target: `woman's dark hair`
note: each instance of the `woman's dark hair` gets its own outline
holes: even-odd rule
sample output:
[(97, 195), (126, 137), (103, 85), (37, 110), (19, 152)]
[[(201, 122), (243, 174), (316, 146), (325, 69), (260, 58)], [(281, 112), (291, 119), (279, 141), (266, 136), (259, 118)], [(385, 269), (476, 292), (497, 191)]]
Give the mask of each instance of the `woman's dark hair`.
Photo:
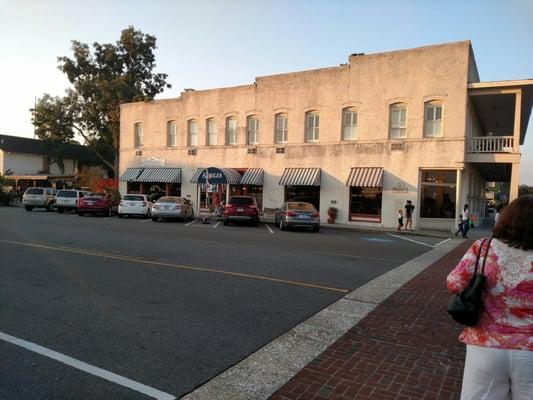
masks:
[(533, 195), (525, 195), (517, 198), (502, 210), (498, 222), (493, 231), (493, 237), (498, 239), (512, 247), (519, 248), (525, 250), (529, 250), (533, 249)]

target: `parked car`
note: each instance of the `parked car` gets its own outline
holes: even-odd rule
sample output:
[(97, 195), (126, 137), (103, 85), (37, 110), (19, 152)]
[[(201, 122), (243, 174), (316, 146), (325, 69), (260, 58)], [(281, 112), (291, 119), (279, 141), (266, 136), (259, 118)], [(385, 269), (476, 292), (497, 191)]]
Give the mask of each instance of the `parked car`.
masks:
[(58, 212), (62, 213), (67, 210), (72, 210), (77, 211), (77, 203), (80, 198), (82, 198), (90, 193), (86, 191), (76, 190), (63, 190), (65, 189), (57, 191), (55, 202), (55, 206)]
[(96, 193), (91, 193), (79, 199), (77, 203), (77, 215), (82, 216), (85, 214), (102, 214), (107, 216), (111, 216), (117, 212), (118, 206), (118, 201), (113, 200), (110, 194)]
[(31, 187), (26, 190), (24, 194), (22, 203), (26, 210), (27, 211), (31, 211), (35, 208), (44, 208), (48, 211), (51, 211), (55, 203), (55, 199), (56, 189), (49, 188), (35, 187)]
[(153, 204), (152, 201), (150, 201), (148, 196), (143, 194), (126, 194), (120, 202), (118, 208), (118, 217), (122, 218), (126, 216), (140, 215), (146, 218), (150, 218)]
[(255, 197), (247, 196), (232, 196), (224, 209), (224, 225), (228, 225), (232, 222), (249, 222), (255, 226), (259, 225), (259, 211)]
[(182, 197), (168, 196), (163, 196), (152, 206), (152, 221), (157, 222), (163, 219), (176, 219), (185, 220), (194, 218), (194, 214), (191, 202), (187, 199)]
[(318, 211), (311, 203), (305, 202), (296, 202), (290, 201), (285, 203), (284, 203), (282, 207), (276, 210), (275, 221), (276, 225), (282, 230), (286, 230), (287, 228), (294, 227), (311, 228), (313, 231), (318, 232), (320, 228), (320, 216)]

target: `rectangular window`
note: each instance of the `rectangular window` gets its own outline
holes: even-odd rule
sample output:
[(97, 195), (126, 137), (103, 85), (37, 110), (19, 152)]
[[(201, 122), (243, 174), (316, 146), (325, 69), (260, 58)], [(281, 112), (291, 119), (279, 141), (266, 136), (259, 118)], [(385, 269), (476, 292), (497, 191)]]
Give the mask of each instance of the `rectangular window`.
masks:
[(354, 110), (350, 110), (348, 109), (343, 111), (343, 129), (342, 140), (355, 140), (357, 137), (357, 112)]
[(143, 146), (143, 127), (141, 123), (136, 123), (134, 126), (134, 145), (135, 147), (139, 147)]
[(228, 118), (227, 121), (227, 144), (230, 145), (236, 145), (237, 143), (237, 120), (234, 118)]
[(188, 123), (188, 146), (197, 146), (198, 144), (198, 125), (196, 121), (194, 120), (189, 120)]
[(306, 141), (309, 142), (315, 142), (319, 140), (319, 115), (316, 113), (309, 112), (308, 114), (307, 112), (306, 123)]
[(455, 218), (456, 198), (456, 170), (426, 170), (422, 171), (421, 192), (421, 199), (420, 216), (423, 218)]
[(211, 146), (217, 144), (217, 133), (215, 121), (214, 119), (211, 119), (207, 120), (207, 145)]
[(281, 144), (286, 143), (288, 138), (288, 119), (287, 115), (283, 114), (277, 114), (275, 120), (275, 137), (276, 143)]
[(373, 222), (381, 222), (382, 198), (382, 188), (376, 188), (362, 187), (356, 186), (358, 187), (350, 187), (350, 220), (354, 221)]
[(247, 118), (247, 130), (248, 144), (257, 144), (258, 142), (259, 126), (259, 121), (256, 117), (252, 116), (251, 116)]
[(170, 147), (175, 147), (178, 145), (177, 144), (176, 123), (173, 121), (169, 121), (167, 124), (167, 146)]
[(426, 103), (425, 108), (424, 129), (424, 133), (426, 137), (434, 137), (442, 135), (442, 105), (433, 103)]
[(407, 119), (407, 106), (395, 104), (390, 106), (390, 138), (394, 139), (401, 138), (405, 138), (407, 133), (406, 131)]

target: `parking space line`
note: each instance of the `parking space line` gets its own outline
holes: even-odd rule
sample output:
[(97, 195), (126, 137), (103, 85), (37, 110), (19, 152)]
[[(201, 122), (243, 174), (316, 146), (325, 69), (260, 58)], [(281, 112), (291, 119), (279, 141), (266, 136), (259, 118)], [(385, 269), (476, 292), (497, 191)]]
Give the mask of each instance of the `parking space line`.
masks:
[(220, 221), (216, 222), (216, 223), (213, 227), (213, 229), (216, 229), (219, 225), (221, 221)]
[(185, 225), (185, 226), (189, 226), (195, 223), (196, 223), (196, 221), (198, 220), (194, 219), (192, 221), (186, 224)]
[(269, 225), (265, 223), (266, 228), (267, 228), (270, 233), (270, 234), (274, 234), (273, 230), (271, 229)]
[(147, 259), (97, 251), (65, 247), (59, 247), (33, 243), (5, 240), (0, 239), (0, 243), (31, 247), (55, 251), (78, 254), (117, 260), (134, 262), (142, 264), (154, 265), (186, 270), (232, 276), (243, 278), (273, 282), (294, 286), (305, 287), (341, 293), (347, 293), (351, 290), (342, 288), (332, 287), (317, 284), (307, 283), (299, 281), (288, 280), (266, 276), (222, 270), (218, 270), (210, 268), (189, 266), (149, 260)]
[(140, 223), (144, 223), (152, 221), (150, 220), (152, 219), (148, 218), (140, 221), (142, 222)]
[(451, 238), (448, 238), (434, 245), (433, 247), (436, 247), (441, 245), (451, 240)]
[(434, 247), (436, 246), (432, 245), (422, 242), (412, 239), (402, 236), (389, 233), (388, 234), (388, 235), (393, 237), (401, 239), (415, 243), (433, 248)]
[(119, 385), (146, 395), (152, 398), (160, 400), (172, 400), (177, 398), (167, 393), (158, 390), (114, 373), (86, 363), (66, 355), (36, 344), (22, 339), (17, 338), (0, 331), (0, 339), (46, 357), (50, 358), (77, 369)]

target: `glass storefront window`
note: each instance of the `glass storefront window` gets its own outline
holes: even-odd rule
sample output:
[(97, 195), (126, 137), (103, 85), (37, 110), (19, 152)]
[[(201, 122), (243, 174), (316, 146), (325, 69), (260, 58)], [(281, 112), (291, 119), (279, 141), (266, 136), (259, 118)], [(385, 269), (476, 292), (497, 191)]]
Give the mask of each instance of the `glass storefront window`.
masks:
[(421, 194), (421, 201), (420, 214), (421, 218), (455, 218), (456, 200), (456, 170), (434, 170), (432, 171), (422, 171)]
[(360, 221), (379, 222), (381, 221), (382, 196), (382, 188), (354, 187), (350, 187), (350, 220)]
[(320, 186), (285, 186), (285, 201), (298, 201), (307, 202), (313, 204), (318, 211), (320, 208)]

